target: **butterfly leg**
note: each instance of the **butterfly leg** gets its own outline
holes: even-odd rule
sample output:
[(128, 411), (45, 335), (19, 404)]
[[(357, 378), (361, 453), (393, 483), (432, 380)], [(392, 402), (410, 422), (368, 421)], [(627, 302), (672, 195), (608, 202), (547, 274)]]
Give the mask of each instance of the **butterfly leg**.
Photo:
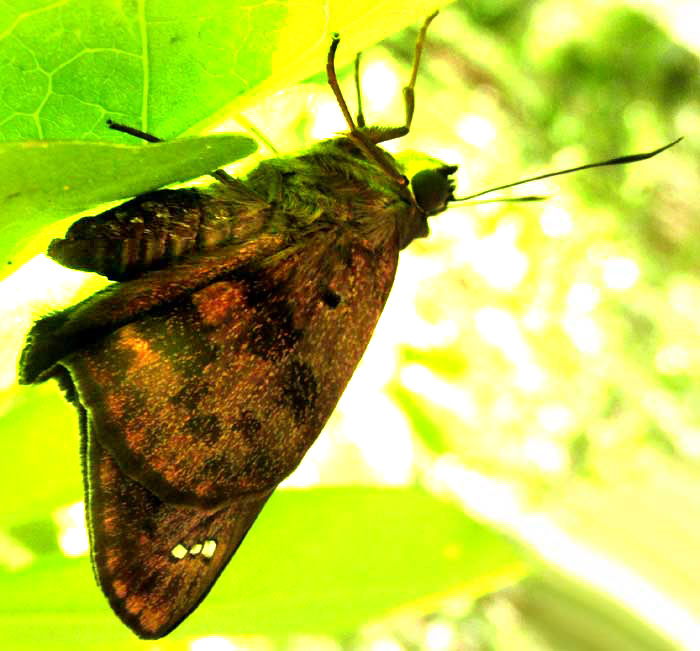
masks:
[(366, 123), (362, 107), (362, 98), (359, 73), (361, 52), (357, 52), (354, 65), (354, 76), (356, 92), (357, 110), (357, 124), (359, 128), (365, 127)]
[[(151, 143), (156, 143), (165, 141), (153, 135), (130, 126), (115, 122), (108, 118), (107, 124), (110, 129), (136, 137)], [(222, 183), (238, 188), (238, 185), (232, 177), (222, 169), (218, 169), (213, 172), (210, 175)]]
[(420, 61), (426, 37), (427, 30), (433, 19), (437, 16), (438, 12), (436, 11), (426, 18), (420, 30), (415, 47), (411, 74), (409, 82), (403, 89), (403, 94), (405, 113), (405, 123), (403, 126), (384, 129), (373, 138), (375, 143), (383, 142), (402, 137), (409, 133), (415, 106), (415, 94), (414, 90)]
[(420, 30), (415, 49), (411, 75), (409, 83), (403, 90), (404, 103), (405, 107), (405, 126), (407, 134), (410, 128), (414, 111), (415, 99), (414, 90), (421, 56), (425, 41), (427, 30), (433, 19), (437, 16), (438, 12), (436, 11), (426, 18)]
[[(335, 67), (335, 55), (340, 39), (339, 33), (333, 35), (328, 55), (326, 68), (328, 82), (349, 128), (348, 138), (352, 140), (367, 157), (372, 160), (391, 178), (404, 187), (408, 185), (408, 179), (395, 168), (393, 164), (389, 161), (382, 150), (375, 145), (378, 139), (374, 134), (369, 134), (366, 129), (356, 127), (338, 83)], [(364, 125), (364, 117), (360, 111), (357, 118)], [(356, 81), (358, 88), (360, 84)]]
[(338, 83), (335, 68), (335, 55), (340, 38), (337, 33), (333, 35), (326, 66), (328, 82), (333, 92), (350, 131), (348, 135), (365, 154), (369, 158), (375, 161), (386, 174), (401, 185), (406, 186), (409, 181), (394, 166), (387, 158), (382, 150), (375, 145), (401, 137), (409, 133), (415, 106), (415, 96), (414, 89), (420, 61), (428, 27), (438, 13), (437, 11), (427, 17), (420, 30), (415, 49), (411, 75), (409, 82), (403, 89), (405, 112), (405, 125), (397, 127), (366, 129), (364, 116), (362, 110), (359, 76), (359, 53), (355, 60), (355, 82), (358, 103), (357, 126), (353, 120)]
[(340, 35), (334, 32), (332, 39), (327, 59), (326, 69), (328, 82), (335, 96), (337, 102), (351, 133), (356, 134), (358, 130), (353, 120), (340, 88), (337, 78), (335, 67), (335, 54), (340, 41)]

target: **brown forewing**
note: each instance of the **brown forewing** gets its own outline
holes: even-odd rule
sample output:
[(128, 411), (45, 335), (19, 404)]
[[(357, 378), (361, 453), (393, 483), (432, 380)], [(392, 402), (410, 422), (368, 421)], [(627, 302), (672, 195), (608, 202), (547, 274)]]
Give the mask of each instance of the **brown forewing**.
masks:
[[(61, 360), (61, 365), (68, 369), (82, 405), (86, 408), (96, 437), (125, 473), (163, 501), (209, 507), (233, 502), (243, 493), (269, 491), (295, 468), (328, 419), (368, 343), (393, 282), (398, 256), (398, 245), (371, 251), (359, 237), (334, 230), (316, 232), (302, 243), (266, 258), (241, 265), (211, 284), (184, 295), (165, 310), (154, 309)], [(108, 300), (118, 301), (119, 288)]]
[(224, 275), (255, 260), (265, 259), (284, 249), (286, 239), (280, 235), (264, 235), (245, 243), (226, 246), (211, 252), (201, 253), (174, 266), (155, 271), (128, 282), (113, 284), (71, 307), (38, 320), (27, 337), (27, 344), (21, 354), (19, 365), (19, 382), (26, 384), (44, 381), (55, 375), (55, 365), (68, 355), (91, 342), (97, 343), (107, 334), (126, 324), (140, 319), (143, 315), (157, 311), (164, 312), (188, 295), (212, 283)]

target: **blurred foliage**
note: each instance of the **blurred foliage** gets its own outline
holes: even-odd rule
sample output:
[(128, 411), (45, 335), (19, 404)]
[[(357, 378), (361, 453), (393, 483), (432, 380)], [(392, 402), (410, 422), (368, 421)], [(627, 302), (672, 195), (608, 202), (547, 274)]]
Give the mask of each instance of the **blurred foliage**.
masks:
[[(513, 191), (551, 195), (549, 202), (454, 208), (431, 221), (432, 235), (403, 252), (395, 287), (367, 354), (325, 432), (299, 470), (297, 483), (403, 482), (403, 489), (377, 488), (376, 514), (366, 489), (285, 491), (272, 501), (216, 589), (184, 626), (157, 647), (179, 649), (195, 634), (269, 634), (231, 638), (243, 648), (338, 649), (690, 649), (700, 636), (700, 524), (700, 353), (700, 283), (695, 238), (699, 190), (700, 50), (680, 3), (585, 2), (581, 0), (528, 2), (454, 2), (431, 26), (419, 78), (413, 131), (396, 146), (422, 151), (459, 165), (459, 196), (544, 171), (651, 149), (684, 134), (686, 140), (658, 158), (627, 167), (589, 171)], [(82, 495), (73, 415), (52, 388), (4, 391), (5, 414), (0, 425), (5, 505), (1, 512), (0, 583), (8, 596), (0, 610), (0, 638), (15, 640), (29, 627), (38, 626), (30, 648), (54, 647), (41, 630), (60, 630), (66, 645), (94, 648), (156, 648), (135, 641), (115, 622), (90, 578), (86, 560), (60, 556), (48, 514)], [(318, 135), (319, 116), (331, 99), (321, 72), (325, 46), (321, 44), (316, 78), (246, 108), (245, 114), (282, 152), (302, 148)], [(370, 72), (387, 67), (404, 83), (417, 34), (414, 27), (363, 53), (367, 121), (396, 124), (403, 114), (399, 91), (385, 107), (378, 98), (388, 81), (373, 85)], [(50, 292), (61, 277), (56, 270), (36, 281), (29, 307), (16, 308), (5, 321), (8, 368), (30, 317), (77, 294)], [(278, 568), (293, 595), (295, 568), (309, 601), (286, 604)], [(377, 16), (358, 5), (353, 30), (376, 33)], [(331, 628), (323, 611), (342, 597), (359, 606), (338, 615)], [(502, 530), (535, 552), (530, 560), (492, 531)], [(366, 605), (362, 590), (373, 586), (385, 596)], [(168, 117), (167, 137), (190, 125)], [(347, 62), (354, 43), (343, 35), (340, 52)], [(239, 111), (250, 104), (227, 99), (218, 102)], [(241, 607), (251, 626), (228, 614)], [(282, 88), (286, 73), (262, 89)], [(24, 552), (35, 560), (12, 569)], [(390, 610), (393, 616), (357, 626)], [(340, 82), (351, 88), (349, 67)], [(441, 500), (457, 501), (464, 514)]]

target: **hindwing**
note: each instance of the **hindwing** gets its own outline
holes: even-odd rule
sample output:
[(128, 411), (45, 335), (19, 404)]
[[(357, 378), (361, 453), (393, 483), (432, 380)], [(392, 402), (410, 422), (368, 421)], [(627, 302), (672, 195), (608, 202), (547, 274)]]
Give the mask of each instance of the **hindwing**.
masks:
[(91, 541), (91, 552), (96, 578), (116, 614), (142, 638), (158, 638), (168, 633), (193, 611), (206, 595), (238, 547), (270, 495), (270, 491), (239, 495), (225, 506), (205, 509), (164, 502), (143, 486), (126, 475), (105, 448), (97, 440), (91, 423), (83, 432), (86, 447), (85, 464), (87, 489), (86, 510)]

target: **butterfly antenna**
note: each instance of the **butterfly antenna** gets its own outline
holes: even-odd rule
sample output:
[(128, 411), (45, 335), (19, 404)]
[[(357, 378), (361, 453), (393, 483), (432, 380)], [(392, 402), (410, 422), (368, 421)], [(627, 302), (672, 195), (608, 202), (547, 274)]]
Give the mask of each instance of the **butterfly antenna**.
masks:
[[(599, 162), (587, 164), (554, 172), (539, 175), (514, 182), (490, 188), (468, 196), (454, 199), (449, 202), (451, 203), (468, 201), (473, 199), (492, 192), (509, 188), (534, 181), (584, 170), (597, 167), (627, 164), (644, 160), (651, 158), (680, 142), (683, 138), (681, 137), (668, 144), (650, 152), (628, 155), (614, 158)], [(547, 199), (543, 196), (530, 195), (525, 197), (520, 197), (486, 200), (472, 203), (480, 203), (504, 201), (534, 201)]]

